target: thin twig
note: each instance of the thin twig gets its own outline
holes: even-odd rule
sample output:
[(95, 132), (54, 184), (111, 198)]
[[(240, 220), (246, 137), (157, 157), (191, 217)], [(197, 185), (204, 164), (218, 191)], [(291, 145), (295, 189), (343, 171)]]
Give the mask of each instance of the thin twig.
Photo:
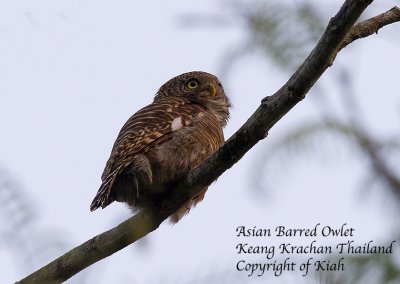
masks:
[(381, 14), (356, 24), (352, 28), (343, 41), (341, 45), (340, 50), (348, 45), (358, 39), (364, 38), (378, 32), (382, 27), (392, 24), (400, 20), (400, 8), (396, 6), (391, 9)]

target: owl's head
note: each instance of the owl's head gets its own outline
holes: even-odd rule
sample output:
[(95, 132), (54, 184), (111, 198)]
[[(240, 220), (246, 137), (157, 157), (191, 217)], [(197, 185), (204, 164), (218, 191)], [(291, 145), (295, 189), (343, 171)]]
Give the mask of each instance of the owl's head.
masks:
[(226, 95), (222, 86), (217, 77), (209, 73), (198, 71), (194, 71), (192, 72), (184, 73), (173, 78), (168, 81), (161, 86), (154, 99), (155, 100), (171, 97), (183, 97), (194, 103), (197, 103), (209, 110), (215, 115), (220, 122), (222, 126), (225, 126), (229, 117), (229, 109), (231, 106), (229, 99)]

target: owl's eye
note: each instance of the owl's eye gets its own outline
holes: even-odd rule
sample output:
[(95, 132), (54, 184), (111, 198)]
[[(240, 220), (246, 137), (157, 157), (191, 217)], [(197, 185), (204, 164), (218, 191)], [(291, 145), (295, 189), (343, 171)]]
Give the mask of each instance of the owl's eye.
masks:
[(190, 79), (186, 84), (187, 88), (192, 90), (198, 87), (200, 83), (197, 79)]

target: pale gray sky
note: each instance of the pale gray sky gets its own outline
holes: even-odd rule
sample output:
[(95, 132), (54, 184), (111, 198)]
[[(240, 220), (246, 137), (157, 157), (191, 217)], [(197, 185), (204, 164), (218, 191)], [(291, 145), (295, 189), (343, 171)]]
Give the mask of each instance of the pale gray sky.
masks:
[[(36, 230), (52, 228), (64, 232), (73, 247), (117, 224), (130, 213), (122, 204), (115, 204), (93, 213), (88, 209), (100, 183), (100, 176), (118, 131), (129, 116), (151, 101), (159, 86), (174, 75), (193, 70), (202, 70), (218, 74), (221, 56), (245, 37), (246, 29), (240, 22), (229, 28), (183, 28), (176, 18), (186, 13), (213, 13), (230, 14), (227, 1), (115, 1), (0, 1), (0, 127), (1, 139), (0, 162), (11, 171), (32, 197), (40, 215)], [(356, 241), (384, 240), (398, 218), (380, 209), (385, 203), (384, 199), (358, 199), (366, 193), (356, 188), (363, 165), (345, 151), (333, 163), (319, 160), (291, 159), (284, 167), (283, 181), (279, 182), (270, 197), (260, 202), (249, 196), (249, 171), (259, 153), (305, 116), (318, 116), (309, 98), (300, 104), (272, 129), (268, 138), (253, 149), (237, 164), (212, 185), (203, 202), (175, 226), (164, 224), (150, 236), (149, 246), (144, 248), (134, 245), (88, 268), (87, 283), (160, 283), (165, 280), (176, 283), (214, 271), (230, 271), (234, 276), (237, 259), (235, 229), (241, 225), (273, 228), (278, 225), (306, 227), (319, 223), (335, 226), (347, 223), (356, 228)], [(340, 54), (338, 62), (348, 62), (356, 82), (356, 89), (369, 122), (378, 134), (398, 129), (399, 107), (397, 84), (400, 61), (398, 54), (399, 41), (394, 40), (394, 29), (388, 27), (377, 35), (356, 43)], [(225, 132), (227, 138), (244, 123), (263, 97), (273, 93), (289, 77), (274, 66), (270, 67), (258, 57), (246, 57), (237, 64), (224, 84), (233, 102), (232, 118)], [(6, 268), (1, 274), (0, 283), (11, 283), (31, 272), (17, 267), (11, 255), (0, 246), (0, 266)], [(322, 76), (321, 83), (329, 85), (336, 71), (335, 65)], [(339, 1), (331, 1), (327, 7), (332, 15), (339, 7)], [(387, 6), (378, 7), (376, 11), (391, 7), (392, 1), (387, 1)], [(300, 281), (302, 276), (295, 274), (288, 281), (293, 278)], [(54, 258), (56, 254), (36, 267), (41, 266)], [(273, 238), (267, 241), (275, 243), (281, 240)], [(69, 283), (77, 283), (74, 277)]]

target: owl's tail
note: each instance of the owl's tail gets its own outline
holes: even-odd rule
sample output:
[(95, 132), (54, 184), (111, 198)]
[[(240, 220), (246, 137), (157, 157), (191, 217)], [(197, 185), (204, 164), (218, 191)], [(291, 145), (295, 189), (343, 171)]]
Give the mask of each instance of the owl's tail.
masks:
[(114, 201), (115, 201), (115, 197), (112, 195), (110, 193), (115, 180), (121, 168), (117, 168), (110, 174), (108, 176), (102, 183), (97, 193), (90, 206), (90, 211), (93, 211), (99, 208), (99, 207), (104, 208)]

